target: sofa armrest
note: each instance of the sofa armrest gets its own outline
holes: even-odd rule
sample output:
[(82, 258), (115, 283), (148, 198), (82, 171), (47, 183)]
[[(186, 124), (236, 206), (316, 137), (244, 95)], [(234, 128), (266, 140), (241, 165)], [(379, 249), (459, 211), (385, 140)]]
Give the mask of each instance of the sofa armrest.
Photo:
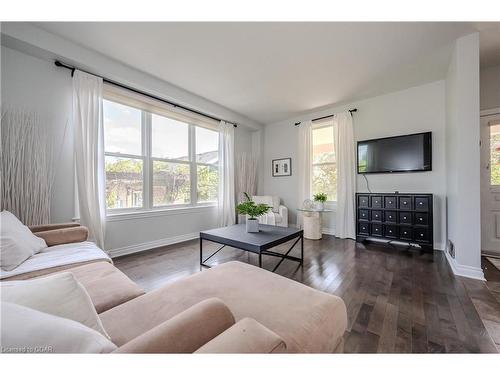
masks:
[(88, 228), (81, 226), (76, 226), (78, 227), (73, 227), (58, 229), (34, 232), (35, 235), (44, 239), (48, 247), (63, 244), (73, 243), (86, 241), (88, 237)]
[(275, 333), (264, 326), (252, 318), (244, 318), (210, 341), (197, 350), (195, 353), (282, 353), (286, 351), (286, 345), (283, 339)]
[(206, 343), (234, 324), (235, 320), (229, 308), (218, 298), (210, 298), (195, 305), (182, 312), (161, 324), (137, 337), (115, 350), (114, 353), (192, 353)]
[(286, 206), (282, 205), (280, 205), (279, 208), (279, 214), (281, 215), (282, 219), (282, 226), (288, 226), (288, 210)]
[(47, 231), (51, 230), (69, 228), (78, 227), (81, 225), (78, 223), (60, 223), (56, 224), (49, 224), (37, 225), (29, 226), (29, 228), (33, 233)]

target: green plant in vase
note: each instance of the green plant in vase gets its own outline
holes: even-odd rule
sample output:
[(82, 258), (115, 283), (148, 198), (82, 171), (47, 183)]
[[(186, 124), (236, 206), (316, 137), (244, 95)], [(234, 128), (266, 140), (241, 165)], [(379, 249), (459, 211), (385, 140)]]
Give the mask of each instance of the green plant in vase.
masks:
[(251, 233), (259, 231), (258, 224), (258, 217), (268, 212), (272, 208), (265, 204), (255, 204), (251, 199), (249, 195), (245, 192), (246, 201), (238, 204), (236, 208), (238, 213), (249, 216), (246, 221), (246, 230)]
[(314, 203), (315, 201), (316, 203), (316, 207), (318, 210), (322, 210), (324, 209), (324, 205), (327, 200), (327, 195), (324, 193), (318, 193), (313, 196)]

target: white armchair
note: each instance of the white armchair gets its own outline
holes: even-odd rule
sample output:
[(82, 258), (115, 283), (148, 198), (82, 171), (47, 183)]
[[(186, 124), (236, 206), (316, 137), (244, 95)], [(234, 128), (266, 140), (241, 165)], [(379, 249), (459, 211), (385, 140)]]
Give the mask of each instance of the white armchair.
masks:
[(274, 225), (284, 227), (288, 227), (288, 210), (286, 206), (280, 204), (280, 197), (276, 196), (252, 196), (252, 200), (257, 204), (262, 203), (272, 207), (272, 210), (258, 218), (259, 223), (264, 224)]

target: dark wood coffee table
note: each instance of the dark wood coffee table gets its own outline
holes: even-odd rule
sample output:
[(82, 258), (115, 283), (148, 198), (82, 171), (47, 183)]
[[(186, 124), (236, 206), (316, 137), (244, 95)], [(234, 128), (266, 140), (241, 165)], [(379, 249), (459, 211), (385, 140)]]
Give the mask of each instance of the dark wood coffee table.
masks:
[[(206, 262), (221, 250), (227, 246), (258, 254), (259, 258), (259, 267), (262, 267), (262, 255), (267, 255), (281, 258), (280, 262), (274, 267), (273, 272), (278, 268), (285, 259), (291, 260), (303, 264), (303, 230), (294, 228), (282, 227), (259, 224), (259, 233), (247, 233), (245, 224), (239, 224), (200, 232), (200, 266), (210, 267)], [(203, 240), (210, 241), (224, 245), (204, 260), (203, 258)], [(268, 250), (274, 247), (291, 240), (296, 238), (293, 244), (286, 253), (283, 254)], [(301, 242), (301, 258), (288, 255), (299, 241)]]

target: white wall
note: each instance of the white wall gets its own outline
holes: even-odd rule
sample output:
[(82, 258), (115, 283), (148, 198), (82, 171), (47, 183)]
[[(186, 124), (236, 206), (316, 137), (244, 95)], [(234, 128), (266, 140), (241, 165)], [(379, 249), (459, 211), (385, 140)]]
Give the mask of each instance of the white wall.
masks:
[(498, 108), (500, 107), (500, 65), (482, 69), (480, 72), (480, 106), (481, 110), (487, 109)]
[(447, 198), (448, 238), (455, 244), (455, 259), (446, 254), (455, 273), (467, 276), (481, 278), (483, 274), (480, 265), (481, 242), (480, 219), (480, 146), (479, 61), (479, 37), (477, 33), (459, 38), (456, 42), (450, 62), (446, 80), (446, 134)]
[[(72, 178), (74, 172), (73, 165), (73, 133), (71, 124), (72, 94), (71, 78), (67, 74), (63, 74), (54, 65), (14, 50), (1, 47), (1, 77), (2, 107), (7, 106), (26, 109), (38, 113), (41, 119), (42, 123), (53, 136), (55, 146), (61, 148), (61, 154), (60, 159), (56, 166), (57, 173), (53, 193), (54, 198), (51, 203), (51, 221), (56, 222), (70, 221), (74, 214), (74, 182)], [(65, 127), (67, 131), (64, 137)]]
[[(36, 111), (44, 120), (44, 125), (61, 147), (61, 157), (57, 167), (57, 172), (53, 194), (51, 218), (51, 222), (68, 222), (75, 216), (73, 140), (72, 123), (72, 81), (68, 71), (55, 67), (52, 61), (32, 56), (26, 53), (2, 46), (1, 51), (1, 76), (2, 106), (9, 106)], [(192, 238), (198, 235), (199, 231), (217, 226), (217, 213), (215, 207), (209, 208), (198, 208), (187, 211), (174, 211), (152, 217), (137, 216), (113, 218), (107, 224), (105, 248), (119, 254), (159, 246)], [(251, 152), (252, 142), (252, 129), (241, 125), (235, 129), (235, 152)], [(67, 123), (67, 131), (63, 144), (62, 137)], [(240, 115), (235, 114), (230, 117), (236, 118)]]
[[(297, 159), (297, 146), (298, 127), (294, 126), (295, 122), (312, 119), (347, 109), (358, 108), (358, 112), (354, 113), (354, 131), (356, 141), (374, 138), (428, 131), (432, 131), (433, 143), (433, 170), (429, 172), (373, 175), (368, 176), (371, 190), (375, 192), (418, 192), (434, 194), (434, 246), (438, 249), (444, 249), (446, 235), (445, 216), (446, 173), (445, 168), (445, 81), (438, 81), (389, 94), (347, 104), (339, 107), (334, 107), (270, 125), (265, 128), (264, 141), (264, 184), (260, 189), (260, 193), (279, 195), (290, 209), (290, 222), (296, 222), (296, 210), (298, 206), (297, 193), (298, 182), (294, 163)], [(292, 177), (271, 177), (271, 159), (292, 157)], [(324, 226), (327, 233), (334, 233), (334, 213), (325, 216)], [(367, 192), (366, 184), (362, 176), (357, 176), (357, 192)]]

